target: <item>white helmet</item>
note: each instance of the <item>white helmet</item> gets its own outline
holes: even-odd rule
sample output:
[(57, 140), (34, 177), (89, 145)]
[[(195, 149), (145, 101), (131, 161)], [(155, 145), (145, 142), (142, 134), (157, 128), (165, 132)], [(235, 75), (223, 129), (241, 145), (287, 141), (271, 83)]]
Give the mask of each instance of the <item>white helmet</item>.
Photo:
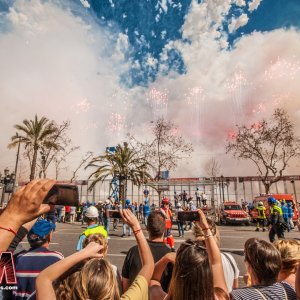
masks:
[(189, 205), (193, 205), (193, 201), (191, 201), (190, 200)]
[(108, 204), (110, 204), (111, 203), (109, 199), (106, 199), (105, 203)]
[(177, 203), (177, 206), (180, 207), (183, 205), (181, 203)]
[(85, 215), (88, 218), (98, 218), (99, 216), (98, 209), (95, 207), (93, 206), (89, 206), (91, 207), (87, 208)]
[(263, 206), (263, 202), (259, 201), (258, 204), (258, 206)]

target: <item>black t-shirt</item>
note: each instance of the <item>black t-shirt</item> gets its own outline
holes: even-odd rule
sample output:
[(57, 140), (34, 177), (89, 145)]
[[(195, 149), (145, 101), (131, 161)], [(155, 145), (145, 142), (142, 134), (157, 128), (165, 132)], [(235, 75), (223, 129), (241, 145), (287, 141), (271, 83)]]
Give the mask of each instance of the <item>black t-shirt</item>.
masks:
[[(134, 280), (138, 274), (142, 267), (139, 253), (138, 246), (133, 246), (128, 252), (124, 261), (122, 271), (122, 277), (129, 279), (129, 284), (131, 284)], [(153, 257), (155, 263), (161, 259), (167, 253), (171, 252), (170, 248), (166, 246), (163, 242), (156, 242), (148, 241), (149, 246), (152, 253)], [(171, 278), (172, 272), (172, 268), (173, 268), (172, 264), (168, 264), (162, 276), (161, 283), (163, 290), (167, 291)]]

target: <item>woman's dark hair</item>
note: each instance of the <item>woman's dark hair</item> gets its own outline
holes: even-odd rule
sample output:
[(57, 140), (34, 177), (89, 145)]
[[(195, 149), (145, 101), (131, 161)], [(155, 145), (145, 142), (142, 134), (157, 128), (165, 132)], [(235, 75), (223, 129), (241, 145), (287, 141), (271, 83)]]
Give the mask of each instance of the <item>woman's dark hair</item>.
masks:
[(175, 265), (173, 270), (172, 279), (169, 291), (172, 300), (210, 300), (214, 299), (213, 279), (207, 252), (200, 241), (186, 240), (180, 247), (177, 252)]
[(274, 245), (266, 241), (255, 238), (249, 238), (245, 243), (245, 260), (251, 267), (255, 277), (259, 284), (264, 285), (273, 285), (276, 281), (282, 265), (281, 258), (279, 251), (276, 249)]

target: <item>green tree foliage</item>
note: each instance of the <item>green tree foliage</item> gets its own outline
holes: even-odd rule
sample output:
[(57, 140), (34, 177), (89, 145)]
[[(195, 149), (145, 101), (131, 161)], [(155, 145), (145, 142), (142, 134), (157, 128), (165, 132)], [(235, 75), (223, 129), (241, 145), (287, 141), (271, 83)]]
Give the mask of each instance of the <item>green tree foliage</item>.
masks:
[(57, 129), (54, 125), (53, 121), (51, 121), (45, 117), (41, 117), (40, 120), (36, 114), (33, 120), (24, 119), (22, 124), (17, 124), (13, 127), (17, 129), (18, 133), (11, 138), (11, 143), (7, 146), (10, 148), (17, 146), (19, 142), (24, 145), (26, 150), (28, 154), (28, 158), (30, 162), (30, 175), (29, 179), (32, 180), (35, 178), (37, 161), (38, 157), (38, 151), (41, 149), (53, 149), (58, 150), (59, 146), (52, 138), (55, 133)]
[(119, 199), (122, 204), (125, 198), (125, 184), (128, 180), (132, 180), (133, 184), (139, 186), (147, 181), (151, 176), (147, 171), (149, 168), (149, 164), (144, 158), (139, 156), (137, 152), (126, 143), (123, 143), (123, 145), (119, 144), (116, 148), (116, 151), (113, 153), (106, 153), (103, 155), (97, 156), (93, 158), (85, 168), (96, 168), (96, 170), (90, 174), (89, 179), (92, 178), (93, 180), (89, 188), (91, 191), (98, 182), (103, 181), (108, 178), (115, 178), (119, 180)]

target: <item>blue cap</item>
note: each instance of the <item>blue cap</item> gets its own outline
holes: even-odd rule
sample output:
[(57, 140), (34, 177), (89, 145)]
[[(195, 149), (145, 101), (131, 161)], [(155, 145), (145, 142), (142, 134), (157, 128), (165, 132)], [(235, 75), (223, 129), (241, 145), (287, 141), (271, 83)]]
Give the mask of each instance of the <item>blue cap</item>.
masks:
[(277, 203), (276, 199), (273, 197), (269, 197), (268, 199), (268, 203), (275, 204)]
[(287, 202), (287, 206), (291, 207), (292, 205), (292, 203), (291, 202)]
[(127, 198), (125, 202), (127, 205), (130, 204), (130, 200), (128, 199)]
[(56, 227), (54, 223), (47, 221), (43, 219), (39, 219), (41, 220), (37, 220), (37, 221), (31, 229), (28, 234), (29, 235), (33, 234), (37, 235), (42, 238), (48, 235), (51, 231), (55, 230), (55, 226)]

